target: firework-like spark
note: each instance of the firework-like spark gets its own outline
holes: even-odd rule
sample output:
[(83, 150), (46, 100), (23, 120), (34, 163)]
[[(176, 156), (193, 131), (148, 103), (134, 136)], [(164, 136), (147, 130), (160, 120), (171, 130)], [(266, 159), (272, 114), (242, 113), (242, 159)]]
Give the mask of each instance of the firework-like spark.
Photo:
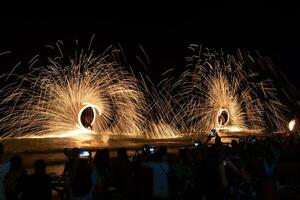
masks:
[[(147, 107), (145, 114), (145, 118), (148, 120), (145, 127), (145, 131), (144, 135), (147, 137), (156, 138), (172, 138), (182, 136), (180, 130), (177, 125), (179, 124), (179, 119), (177, 116), (176, 108), (172, 106), (176, 105), (174, 97), (170, 93), (168, 89), (166, 88), (167, 84), (164, 84), (164, 87), (160, 87), (153, 84), (149, 78), (147, 78), (147, 84), (144, 78), (142, 78), (143, 85), (144, 91)], [(184, 125), (183, 121), (181, 124)]]
[[(109, 132), (109, 134), (139, 135), (144, 122), (144, 118), (142, 114), (144, 107), (144, 100), (143, 93), (140, 91), (136, 80), (122, 69), (118, 63), (114, 61), (113, 56), (114, 52), (112, 51), (111, 55), (99, 56), (94, 56), (93, 52), (85, 54), (82, 52), (78, 57), (76, 53), (74, 58), (66, 59), (62, 55), (53, 59), (49, 58), (47, 66), (30, 66), (30, 73), (22, 76), (15, 76), (18, 81), (1, 90), (1, 95), (5, 97), (1, 101), (2, 106), (1, 111), (4, 115), (1, 119), (1, 129), (2, 133), (1, 138), (13, 137), (36, 136), (72, 136), (87, 133), (100, 133)], [(93, 110), (91, 127), (82, 127), (80, 114), (84, 109), (89, 107)]]
[[(261, 63), (257, 62), (248, 54), (243, 54), (239, 51), (237, 55), (226, 55), (221, 52), (212, 52), (208, 50), (202, 50), (200, 46), (192, 45), (193, 55), (187, 58), (188, 68), (182, 75), (179, 81), (174, 85), (178, 93), (175, 97), (184, 108), (179, 116), (186, 122), (187, 132), (191, 132), (206, 133), (213, 128), (224, 131), (241, 132), (261, 132), (264, 130), (286, 130), (286, 121), (283, 114), (285, 107), (278, 99), (276, 90), (269, 79), (263, 80), (258, 72), (255, 71)], [(219, 121), (221, 116), (226, 120), (223, 124)]]
[[(164, 85), (169, 94), (173, 93), (173, 99), (171, 107), (177, 109), (175, 115), (172, 115), (172, 119), (174, 126), (179, 128), (179, 132), (187, 134), (203, 133), (207, 133), (212, 129), (222, 130), (222, 132), (246, 132), (257, 133), (265, 130), (274, 131), (281, 131), (286, 130), (286, 121), (283, 114), (286, 108), (279, 100), (277, 96), (277, 90), (273, 87), (271, 79), (261, 79), (258, 69), (262, 67), (262, 62), (253, 58), (248, 54), (242, 54), (239, 50), (237, 55), (226, 55), (221, 52), (212, 52), (207, 49), (203, 52), (201, 48), (196, 45), (189, 46), (193, 51), (193, 55), (187, 58), (187, 70), (181, 76), (178, 81), (170, 85), (170, 82)], [(220, 122), (220, 118), (226, 121)]]
[(141, 75), (141, 81), (137, 80), (133, 74), (129, 74), (122, 68), (116, 51), (106, 51), (104, 55), (96, 56), (92, 52), (75, 54), (74, 58), (67, 59), (63, 54), (59, 44), (57, 44), (59, 56), (48, 60), (48, 65), (38, 66), (38, 56), (33, 58), (29, 67), (30, 73), (20, 76), (12, 74), (20, 64), (19, 62), (4, 80), (16, 77), (16, 81), (1, 90), (1, 112), (3, 116), (0, 120), (1, 138), (16, 137), (62, 137), (75, 136), (84, 137), (88, 134), (102, 134), (104, 138), (108, 139), (110, 134), (119, 134), (131, 136), (141, 136), (155, 138), (168, 138), (197, 133), (206, 133), (213, 128), (227, 132), (248, 132), (253, 133), (268, 130), (282, 131), (286, 129), (286, 121), (283, 114), (285, 107), (278, 99), (276, 90), (270, 79), (262, 79), (257, 69), (263, 66), (263, 62), (239, 51), (236, 55), (226, 55), (221, 52), (204, 51), (196, 45), (191, 45), (193, 55), (187, 58), (187, 70), (177, 79), (169, 75), (172, 69), (163, 74), (166, 78), (157, 86), (146, 76)]

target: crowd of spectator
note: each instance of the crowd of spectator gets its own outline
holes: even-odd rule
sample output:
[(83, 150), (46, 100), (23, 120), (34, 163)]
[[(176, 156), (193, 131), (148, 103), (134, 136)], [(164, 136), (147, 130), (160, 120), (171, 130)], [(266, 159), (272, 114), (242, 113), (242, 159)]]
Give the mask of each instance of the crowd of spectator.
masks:
[[(209, 135), (204, 143), (197, 141), (193, 146), (180, 148), (176, 154), (169, 153), (166, 146), (155, 147), (146, 145), (132, 156), (128, 156), (126, 148), (118, 148), (116, 157), (111, 157), (109, 149), (98, 149), (93, 156), (92, 152), (81, 150), (77, 148), (65, 149), (66, 160), (64, 170), (60, 176), (61, 180), (57, 182), (46, 171), (47, 166), (44, 160), (37, 160), (34, 164), (34, 173), (29, 175), (24, 167), (20, 156), (13, 156), (6, 161), (3, 156), (5, 150), (0, 142), (0, 200), (41, 199), (45, 200), (54, 199), (53, 191), (59, 192), (59, 199), (85, 200), (100, 199), (122, 199), (126, 200), (151, 199), (189, 199), (193, 200), (228, 199), (279, 199), (279, 185), (300, 185), (299, 163), (300, 159), (300, 140), (297, 133), (289, 136), (275, 135), (260, 139), (253, 137), (249, 137), (238, 140), (232, 140), (230, 144), (223, 143), (218, 135), (214, 137)], [(297, 192), (293, 198), (300, 198)]]

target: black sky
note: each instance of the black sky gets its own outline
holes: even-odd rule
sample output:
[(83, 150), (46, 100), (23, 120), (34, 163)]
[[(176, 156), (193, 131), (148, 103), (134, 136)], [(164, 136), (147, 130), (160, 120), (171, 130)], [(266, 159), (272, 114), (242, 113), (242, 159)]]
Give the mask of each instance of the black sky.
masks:
[(0, 56), (1, 73), (9, 71), (17, 61), (25, 62), (41, 52), (45, 45), (53, 44), (58, 40), (62, 40), (70, 48), (76, 39), (86, 49), (93, 34), (95, 34), (92, 47), (95, 51), (100, 53), (110, 45), (120, 44), (129, 60), (134, 60), (136, 55), (141, 55), (140, 44), (144, 48), (151, 62), (148, 66), (151, 78), (159, 80), (158, 76), (168, 69), (173, 67), (180, 72), (184, 70), (184, 57), (188, 56), (187, 46), (192, 43), (201, 44), (205, 47), (213, 48), (258, 50), (263, 55), (268, 56), (274, 61), (278, 70), (282, 70), (296, 87), (300, 89), (300, 81), (299, 77), (300, 67), (299, 57), (300, 53), (299, 46), (299, 30), (300, 14), (290, 6), (273, 8), (252, 4), (239, 5), (222, 3), (224, 4), (202, 6), (197, 4), (187, 4), (180, 8), (165, 7), (158, 9), (146, 9), (147, 5), (143, 5), (138, 8), (118, 10), (110, 9), (108, 13), (106, 8), (101, 6), (94, 9), (89, 8), (88, 12), (77, 12), (80, 10), (72, 10), (68, 12), (51, 10), (43, 12), (40, 8), (38, 12), (22, 13), (15, 12), (0, 18), (0, 52), (9, 51), (14, 52), (9, 56)]

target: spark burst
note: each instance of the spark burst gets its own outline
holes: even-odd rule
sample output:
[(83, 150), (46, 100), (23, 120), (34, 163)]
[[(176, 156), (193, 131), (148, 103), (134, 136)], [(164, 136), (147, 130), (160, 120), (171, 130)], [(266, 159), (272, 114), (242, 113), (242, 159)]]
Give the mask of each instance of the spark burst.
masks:
[[(21, 76), (9, 74), (11, 76), (15, 76), (18, 81), (1, 90), (1, 95), (5, 97), (1, 101), (2, 106), (1, 111), (5, 116), (0, 119), (2, 133), (1, 138), (16, 137), (53, 137), (74, 136), (78, 135), (99, 133), (131, 135), (140, 135), (144, 120), (142, 113), (144, 106), (144, 97), (136, 81), (131, 75), (124, 71), (121, 67), (114, 59), (116, 52), (112, 50), (109, 55), (94, 56), (92, 52), (85, 54), (82, 52), (78, 57), (76, 52), (74, 58), (67, 59), (62, 56), (48, 59), (48, 64), (44, 66), (32, 66), (28, 74)], [(94, 120), (92, 130), (82, 127), (79, 122), (80, 118), (79, 114), (86, 105), (92, 105), (94, 112), (97, 113)], [(33, 62), (38, 63), (35, 59)]]
[[(173, 106), (175, 105), (175, 98), (170, 94), (166, 83), (160, 83), (164, 86), (162, 87), (157, 86), (152, 83), (152, 81), (148, 78), (146, 83), (142, 76), (143, 83), (144, 93), (146, 97), (145, 100), (146, 100), (147, 108), (145, 114), (145, 118), (147, 119), (147, 123), (145, 127), (145, 136), (155, 138), (171, 138), (178, 137), (183, 135), (177, 125), (179, 123), (179, 119), (177, 116), (176, 110)], [(184, 126), (184, 121), (180, 123)], [(169, 79), (165, 79), (166, 82)], [(150, 87), (146, 86), (150, 84)]]
[[(286, 121), (283, 114), (285, 107), (277, 98), (277, 92), (270, 79), (263, 79), (255, 70), (258, 64), (249, 54), (226, 55), (221, 52), (202, 51), (201, 47), (190, 45), (193, 52), (192, 56), (188, 57), (188, 68), (180, 77), (178, 81), (173, 81), (175, 77), (167, 75), (173, 70), (164, 73), (167, 77), (157, 86), (152, 83), (150, 79), (145, 79), (141, 75), (141, 83), (132, 75), (126, 72), (116, 60), (116, 51), (112, 50), (106, 55), (94, 56), (93, 52), (87, 53), (75, 54), (74, 58), (66, 59), (59, 48), (60, 56), (48, 60), (48, 65), (34, 67), (30, 67), (30, 73), (22, 76), (12, 74), (8, 75), (17, 77), (18, 81), (1, 90), (1, 96), (5, 96), (1, 102), (1, 112), (5, 114), (0, 120), (2, 133), (1, 138), (16, 137), (63, 137), (78, 136), (84, 139), (91, 134), (102, 134), (104, 139), (108, 139), (110, 134), (119, 134), (131, 136), (141, 136), (155, 138), (168, 138), (207, 132), (214, 128), (224, 131), (233, 132), (261, 132), (265, 130), (286, 130)], [(88, 107), (92, 109), (94, 118), (92, 124), (92, 129), (85, 128), (81, 123), (81, 113)], [(221, 126), (218, 121), (218, 117), (226, 110), (228, 121)], [(38, 64), (37, 60), (33, 59), (32, 63)]]
[[(200, 133), (207, 132), (213, 128), (229, 132), (256, 132), (286, 130), (286, 120), (283, 113), (287, 108), (278, 100), (277, 92), (270, 79), (261, 79), (260, 75), (256, 70), (261, 67), (262, 61), (256, 60), (249, 54), (244, 54), (240, 51), (235, 55), (225, 54), (221, 51), (212, 52), (207, 49), (201, 49), (201, 46), (191, 45), (190, 48), (193, 52), (192, 56), (187, 57), (188, 67), (189, 69), (184, 72), (175, 87), (180, 91), (176, 98), (180, 99), (180, 104), (184, 104), (185, 108), (181, 114), (187, 123), (186, 127), (191, 131)], [(220, 126), (217, 121), (218, 114), (221, 109), (226, 109), (228, 112), (228, 124), (225, 126)]]

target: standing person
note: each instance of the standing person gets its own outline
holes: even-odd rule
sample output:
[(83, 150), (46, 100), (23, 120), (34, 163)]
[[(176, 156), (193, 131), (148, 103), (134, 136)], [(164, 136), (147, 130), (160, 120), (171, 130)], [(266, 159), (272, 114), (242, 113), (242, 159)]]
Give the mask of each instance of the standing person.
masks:
[(4, 148), (2, 143), (0, 141), (0, 200), (3, 200), (4, 198), (4, 179), (9, 170), (11, 166), (11, 165), (10, 161), (4, 159), (3, 154), (4, 156)]
[(133, 199), (134, 190), (133, 183), (133, 171), (132, 164), (128, 157), (126, 148), (119, 148), (117, 151), (118, 156), (117, 157), (112, 159), (111, 165), (112, 177), (112, 186), (116, 187), (117, 190), (123, 195), (125, 199)]
[(29, 175), (25, 181), (24, 192), (22, 198), (24, 200), (31, 200), (36, 199), (51, 200), (52, 198), (52, 193), (51, 188), (52, 190), (51, 183), (51, 177), (47, 174), (46, 173), (46, 168), (47, 166), (45, 161), (41, 159), (34, 162), (35, 171), (34, 174)]
[(153, 172), (153, 182), (152, 195), (153, 199), (167, 200), (170, 196), (169, 191), (169, 175), (168, 177), (170, 168), (169, 164), (166, 160), (166, 153), (164, 149), (165, 148), (159, 148), (154, 154), (154, 159), (152, 160), (146, 161), (142, 164), (143, 166), (151, 168)]
[(226, 120), (223, 114), (222, 113), (219, 117), (219, 124), (217, 125), (219, 125), (221, 129), (220, 128), (220, 132), (224, 132), (224, 128), (226, 123)]
[(92, 200), (93, 198), (93, 193), (98, 177), (96, 169), (93, 169), (92, 165), (88, 159), (79, 159), (77, 163), (75, 165), (70, 174), (70, 199), (73, 200)]
[(26, 181), (27, 172), (25, 168), (23, 166), (23, 162), (22, 157), (21, 157), (17, 155), (10, 158), (11, 166), (11, 167), (5, 178), (4, 185), (5, 185), (5, 189), (6, 199), (9, 200), (19, 200), (23, 191), (24, 185), (25, 179)]
[(222, 113), (219, 117), (219, 122), (220, 126), (224, 126), (225, 124), (225, 118), (223, 114)]
[(77, 163), (79, 159), (80, 148), (75, 148), (69, 149), (65, 148), (64, 151), (64, 153), (67, 158), (67, 159), (65, 162), (64, 170), (62, 174), (64, 182), (63, 192), (62, 190), (62, 192), (65, 199), (69, 199), (70, 197), (70, 178), (71, 174), (70, 174), (74, 167)]
[(101, 150), (97, 150), (95, 155), (94, 158), (94, 164), (97, 170), (99, 176), (99, 180), (97, 182), (96, 188), (97, 192), (102, 193), (108, 192), (107, 191), (111, 185), (111, 161), (109, 151), (108, 149), (99, 149)]

